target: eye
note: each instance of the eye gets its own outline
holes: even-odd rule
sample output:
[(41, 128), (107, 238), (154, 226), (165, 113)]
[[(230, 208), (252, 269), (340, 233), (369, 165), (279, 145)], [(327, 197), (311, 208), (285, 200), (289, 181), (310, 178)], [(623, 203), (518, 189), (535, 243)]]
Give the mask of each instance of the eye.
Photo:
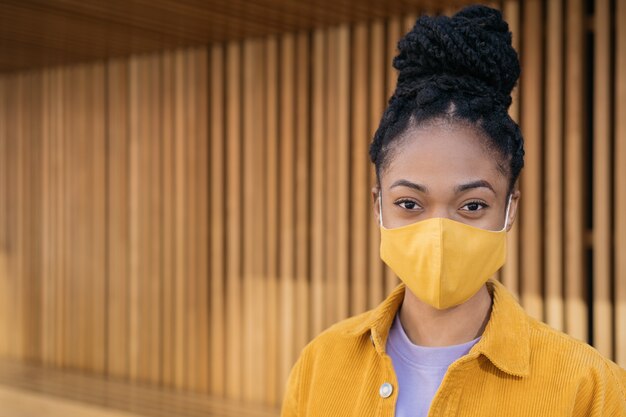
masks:
[(421, 208), (417, 202), (412, 200), (404, 199), (405, 200), (400, 200), (393, 203), (406, 210), (410, 210), (413, 211), (418, 210)]
[(471, 212), (475, 212), (489, 207), (486, 203), (479, 201), (472, 201), (465, 204), (465, 205), (461, 207), (461, 210)]

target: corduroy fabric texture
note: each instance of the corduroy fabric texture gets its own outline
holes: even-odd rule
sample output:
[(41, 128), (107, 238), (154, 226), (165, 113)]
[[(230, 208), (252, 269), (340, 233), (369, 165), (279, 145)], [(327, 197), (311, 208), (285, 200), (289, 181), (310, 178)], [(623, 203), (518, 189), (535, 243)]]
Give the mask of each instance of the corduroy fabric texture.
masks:
[[(429, 417), (475, 416), (540, 417), (626, 417), (626, 371), (602, 356), (593, 348), (529, 317), (505, 287), (497, 281), (488, 281), (488, 287), (493, 299), (491, 316), (480, 341), (464, 356), (451, 365), (431, 404)], [(403, 300), (405, 287), (400, 284), (378, 308), (335, 324), (308, 344), (292, 369), (282, 407), (282, 417), (379, 416), (394, 417), (398, 386), (390, 357), (385, 353), (386, 340), (394, 317)], [(389, 396), (389, 389), (380, 389), (386, 382), (394, 388)]]

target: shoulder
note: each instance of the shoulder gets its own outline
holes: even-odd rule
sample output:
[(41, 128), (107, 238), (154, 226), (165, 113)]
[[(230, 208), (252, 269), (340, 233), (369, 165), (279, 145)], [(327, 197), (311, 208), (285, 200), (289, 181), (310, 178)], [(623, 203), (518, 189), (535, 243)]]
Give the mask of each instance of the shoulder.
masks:
[(334, 324), (325, 330), (308, 343), (304, 349), (303, 354), (313, 355), (324, 351), (342, 349), (359, 342), (365, 336), (369, 337), (369, 330), (368, 325), (373, 312), (371, 310), (360, 314), (340, 321)]
[(626, 401), (626, 371), (604, 356), (590, 345), (553, 328), (544, 323), (529, 317), (531, 352), (531, 360), (537, 366), (544, 367), (554, 372), (568, 377), (572, 382), (576, 382), (581, 389), (587, 388), (595, 390), (603, 388), (614, 390), (617, 395)]

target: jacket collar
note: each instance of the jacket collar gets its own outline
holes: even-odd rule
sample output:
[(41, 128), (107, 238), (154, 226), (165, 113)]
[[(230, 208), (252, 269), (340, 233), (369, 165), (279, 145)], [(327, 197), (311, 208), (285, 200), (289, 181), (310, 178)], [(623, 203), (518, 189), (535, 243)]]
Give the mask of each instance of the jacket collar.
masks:
[[(470, 351), (481, 354), (490, 360), (492, 364), (502, 371), (513, 376), (523, 377), (529, 375), (530, 359), (530, 341), (529, 318), (510, 292), (500, 282), (493, 280), (488, 280), (487, 287), (493, 298), (492, 313), (481, 339)], [(384, 354), (388, 335), (395, 316), (404, 299), (405, 285), (401, 283), (378, 307), (370, 311), (360, 323), (346, 331), (350, 335), (359, 336), (369, 331), (374, 346), (379, 354)]]

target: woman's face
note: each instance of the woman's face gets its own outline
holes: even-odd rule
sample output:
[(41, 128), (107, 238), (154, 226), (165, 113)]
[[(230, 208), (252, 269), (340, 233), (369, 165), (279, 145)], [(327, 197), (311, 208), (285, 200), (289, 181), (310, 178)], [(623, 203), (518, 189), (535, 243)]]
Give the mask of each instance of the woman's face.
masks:
[[(419, 127), (408, 131), (388, 154), (389, 162), (381, 174), (380, 183), (382, 198), (383, 225), (387, 228), (394, 228), (435, 217), (447, 218), (488, 230), (500, 230), (504, 227), (509, 179), (498, 167), (498, 161), (493, 152), (486, 149), (484, 140), (472, 127), (442, 122)], [(511, 199), (507, 230), (511, 228), (517, 209), (520, 191), (515, 191)], [(375, 212), (379, 221), (378, 188), (374, 187), (373, 192)]]

